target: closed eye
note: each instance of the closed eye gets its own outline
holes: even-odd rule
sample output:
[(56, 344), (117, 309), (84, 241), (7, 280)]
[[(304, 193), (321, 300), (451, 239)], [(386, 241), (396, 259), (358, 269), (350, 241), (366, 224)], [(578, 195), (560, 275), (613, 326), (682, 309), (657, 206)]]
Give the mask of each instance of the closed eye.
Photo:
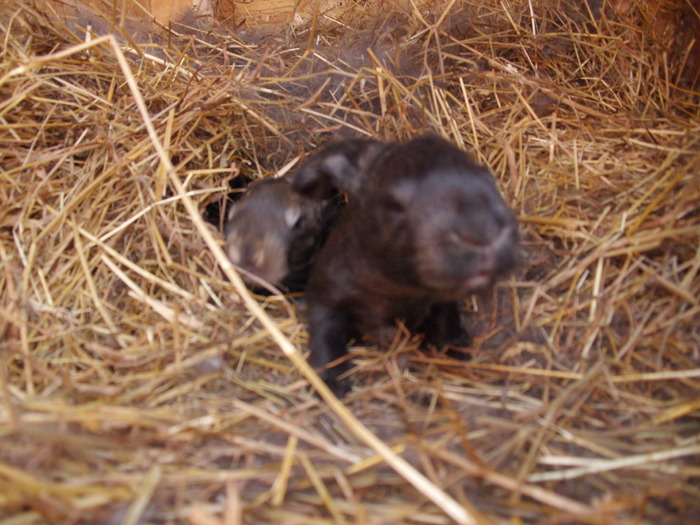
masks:
[(384, 211), (388, 212), (389, 214), (396, 215), (403, 213), (406, 210), (403, 204), (397, 200), (391, 197), (387, 197), (382, 200), (381, 205)]
[(450, 231), (447, 236), (447, 240), (450, 245), (454, 247), (462, 247), (465, 245), (469, 245), (473, 244), (469, 238), (454, 231)]
[(447, 234), (447, 240), (450, 246), (457, 248), (468, 247), (487, 246), (491, 242), (486, 240), (486, 237), (482, 235), (473, 235), (467, 232), (460, 232), (453, 230)]

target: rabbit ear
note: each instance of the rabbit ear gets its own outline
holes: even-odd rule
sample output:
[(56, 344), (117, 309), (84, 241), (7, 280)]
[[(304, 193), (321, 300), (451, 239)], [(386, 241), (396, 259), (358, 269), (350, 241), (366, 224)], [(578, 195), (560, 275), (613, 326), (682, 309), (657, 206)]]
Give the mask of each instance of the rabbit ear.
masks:
[(292, 186), (294, 190), (303, 195), (319, 200), (328, 199), (342, 192), (352, 198), (359, 192), (366, 172), (380, 152), (384, 149), (384, 145), (378, 142), (369, 140), (352, 140), (336, 144), (320, 152), (303, 165), (299, 169), (292, 177)]
[(346, 187), (352, 171), (352, 164), (344, 153), (337, 153), (320, 159), (314, 158), (300, 168), (294, 175), (292, 181), (292, 188), (300, 194), (318, 200), (325, 200), (331, 198), (339, 192), (346, 192)]

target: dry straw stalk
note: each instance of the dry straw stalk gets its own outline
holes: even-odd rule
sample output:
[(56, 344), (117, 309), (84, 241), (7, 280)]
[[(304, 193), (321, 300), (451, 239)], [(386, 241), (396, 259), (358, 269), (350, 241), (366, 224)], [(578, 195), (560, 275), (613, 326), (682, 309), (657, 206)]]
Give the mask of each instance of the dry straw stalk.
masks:
[[(215, 24), (165, 27), (120, 15), (118, 3), (66, 4), (10, 1), (0, 7), (3, 41), (0, 62), (0, 523), (686, 523), (698, 513), (700, 314), (700, 115), (697, 49), (686, 33), (700, 24), (697, 11), (679, 4), (610, 2), (599, 8), (584, 2), (399, 2), (353, 2), (328, 12), (320, 3), (310, 22), (261, 37)], [(464, 304), (476, 343), (465, 363), (422, 352), (413, 336), (400, 333), (391, 348), (355, 347), (354, 392), (341, 402), (334, 398), (303, 359), (306, 337), (302, 314), (288, 298), (251, 296), (221, 250), (220, 220), (232, 185), (288, 171), (312, 149), (333, 137), (358, 136), (403, 140), (427, 130), (451, 139), (492, 169), (521, 222), (524, 258), (517, 274), (490, 294)]]

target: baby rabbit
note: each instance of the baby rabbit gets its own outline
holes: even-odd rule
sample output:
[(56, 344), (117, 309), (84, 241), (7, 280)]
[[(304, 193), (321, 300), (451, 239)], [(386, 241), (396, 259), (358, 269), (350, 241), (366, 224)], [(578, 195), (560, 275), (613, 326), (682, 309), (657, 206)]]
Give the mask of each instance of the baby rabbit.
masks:
[[(348, 201), (314, 263), (306, 291), (312, 365), (319, 368), (347, 354), (347, 344), (352, 337), (386, 344), (397, 320), (403, 320), (408, 328), (423, 333), (425, 343), (438, 347), (469, 345), (469, 337), (461, 324), (459, 302), (473, 292), (487, 287), (514, 268), (518, 243), (517, 222), (501, 196), (490, 171), (476, 164), (453, 144), (435, 136), (424, 136), (404, 143), (382, 144), (370, 141), (356, 141), (343, 147), (342, 143), (297, 171), (292, 178), (292, 187), (302, 195), (321, 200), (338, 191), (345, 193)], [(322, 377), (337, 394), (344, 395), (350, 386), (338, 377), (350, 368), (346, 359), (342, 364), (322, 371)]]
[[(314, 260), (344, 204), (343, 197), (331, 186), (325, 185), (312, 197), (298, 193), (292, 187), (292, 174), (277, 178), (266, 178), (250, 184), (240, 199), (231, 205), (224, 229), (227, 255), (240, 270), (245, 281), (254, 288), (268, 288), (272, 286), (286, 292), (302, 291), (306, 284)], [(354, 165), (356, 170), (363, 170), (366, 155), (379, 144), (372, 141), (351, 140), (324, 149), (311, 157), (301, 166), (300, 170), (314, 172), (319, 164), (327, 162), (334, 165), (339, 158), (350, 167)]]

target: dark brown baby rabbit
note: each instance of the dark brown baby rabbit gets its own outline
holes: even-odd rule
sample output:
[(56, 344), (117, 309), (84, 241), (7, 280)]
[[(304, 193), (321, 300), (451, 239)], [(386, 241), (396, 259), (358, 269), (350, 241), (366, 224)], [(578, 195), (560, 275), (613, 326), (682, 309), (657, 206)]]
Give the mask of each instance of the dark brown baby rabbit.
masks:
[[(311, 198), (292, 190), (291, 176), (263, 179), (250, 184), (241, 198), (231, 205), (224, 229), (227, 255), (241, 271), (246, 282), (255, 289), (273, 286), (285, 292), (302, 291), (309, 277), (312, 264), (344, 204), (344, 200), (337, 190), (328, 185)], [(366, 163), (364, 157), (376, 143), (372, 141), (352, 140), (342, 143), (342, 163), (361, 169)], [(325, 161), (335, 164), (339, 146), (331, 146), (310, 157), (299, 169), (314, 172), (316, 166)]]
[[(501, 196), (490, 172), (472, 161), (467, 155), (449, 142), (434, 136), (424, 136), (402, 144), (359, 143), (363, 154), (356, 153), (357, 142), (348, 150), (338, 147), (314, 164), (308, 164), (294, 174), (291, 185), (302, 194), (323, 200), (334, 191), (345, 192), (348, 202), (314, 263), (306, 292), (310, 335), (311, 365), (322, 367), (346, 354), (349, 339), (360, 338), (386, 344), (397, 320), (403, 320), (408, 328), (424, 334), (424, 342), (437, 347), (467, 345), (470, 339), (461, 325), (459, 302), (473, 292), (488, 287), (514, 267), (518, 243), (517, 223)], [(321, 376), (335, 392), (342, 396), (350, 386), (338, 377), (350, 368), (346, 359), (342, 364), (323, 371)]]

